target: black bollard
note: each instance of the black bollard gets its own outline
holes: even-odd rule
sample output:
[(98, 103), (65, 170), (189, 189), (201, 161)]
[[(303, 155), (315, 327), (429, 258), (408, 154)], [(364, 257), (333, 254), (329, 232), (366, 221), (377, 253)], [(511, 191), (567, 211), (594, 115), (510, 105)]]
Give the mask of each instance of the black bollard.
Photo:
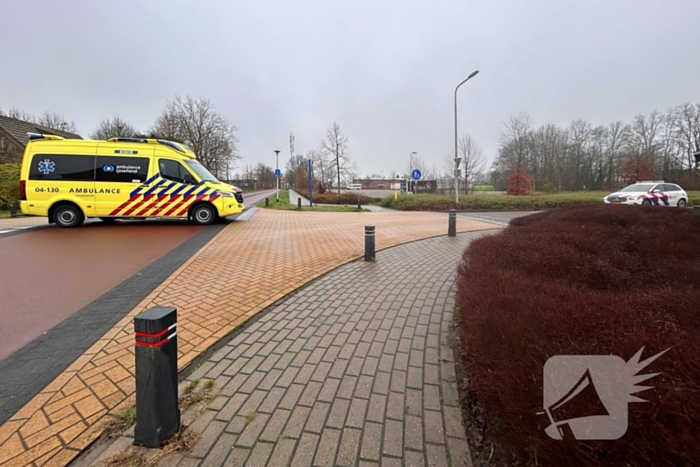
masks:
[(456, 237), (456, 211), (452, 208), (449, 213), (448, 235), (450, 237)]
[(365, 251), (364, 260), (370, 262), (375, 259), (375, 226), (365, 226)]
[(16, 207), (15, 203), (11, 203), (9, 204), (10, 216), (12, 217), (16, 217)]
[(164, 441), (172, 437), (180, 428), (181, 416), (178, 404), (177, 347), (176, 327), (177, 317), (177, 309), (172, 307), (156, 307), (134, 317), (134, 326), (136, 338), (135, 355), (136, 381), (136, 409), (137, 419), (134, 434), (135, 443), (151, 448), (160, 448)]
[(359, 211), (361, 208), (361, 201), (359, 197), (358, 196), (357, 203), (357, 207)]
[(298, 197), (298, 209), (301, 209), (302, 204), (301, 199), (301, 197)]
[(266, 198), (265, 201), (265, 205), (266, 207), (269, 206), (269, 198)]

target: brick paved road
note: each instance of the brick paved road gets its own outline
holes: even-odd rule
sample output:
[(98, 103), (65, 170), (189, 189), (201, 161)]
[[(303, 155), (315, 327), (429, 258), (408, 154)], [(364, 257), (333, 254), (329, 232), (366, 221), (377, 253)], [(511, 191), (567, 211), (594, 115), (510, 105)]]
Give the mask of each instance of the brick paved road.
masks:
[[(120, 311), (125, 317), (0, 427), (0, 466), (65, 465), (101, 434), (109, 421), (133, 402), (133, 316), (153, 306), (169, 305), (178, 307), (179, 365), (184, 366), (235, 327), (307, 282), (346, 262), (362, 255), (364, 224), (377, 225), (377, 250), (423, 238), (447, 234), (446, 216), (432, 213), (336, 213), (275, 211), (262, 209), (248, 222), (235, 222), (228, 225), (204, 248), (191, 258), (131, 311)], [(458, 219), (458, 232), (492, 229), (498, 226), (468, 219)]]
[(457, 395), (453, 352), (447, 345), (446, 337), (453, 318), (453, 289), (456, 265), (470, 240), (489, 231), (423, 240), (377, 252), (377, 263), (353, 262), (336, 269), (275, 306), (198, 368), (187, 380), (214, 379), (221, 393), (191, 427), (203, 434), (187, 457), (165, 459), (161, 465), (252, 466), (401, 466), (471, 466)]

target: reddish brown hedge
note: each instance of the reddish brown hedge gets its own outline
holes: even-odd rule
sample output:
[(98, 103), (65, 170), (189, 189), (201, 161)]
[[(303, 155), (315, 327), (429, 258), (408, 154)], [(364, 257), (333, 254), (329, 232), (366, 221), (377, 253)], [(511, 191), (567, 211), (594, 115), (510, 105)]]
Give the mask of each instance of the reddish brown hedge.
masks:
[[(487, 438), (494, 442), (503, 463), (517, 461), (517, 465), (572, 466), (664, 466), (696, 465), (700, 458), (700, 320), (700, 219), (687, 210), (654, 207), (574, 206), (515, 219), (503, 233), (478, 239), (465, 251), (458, 272), (458, 293), (469, 398), (483, 409)], [(663, 373), (642, 384), (653, 387), (636, 395), (649, 403), (629, 403), (629, 430), (619, 441), (557, 441), (546, 436), (547, 417), (536, 413), (542, 410), (543, 363), (552, 355), (617, 355), (627, 361), (644, 346), (643, 360), (670, 347), (669, 351), (645, 369), (642, 374)]]
[[(362, 205), (376, 203), (379, 199), (356, 193), (346, 192), (338, 194), (327, 190), (325, 193), (321, 193), (313, 192), (313, 202), (320, 204), (351, 205), (356, 205), (359, 197)], [(308, 189), (296, 189), (296, 191), (304, 197), (308, 199)]]

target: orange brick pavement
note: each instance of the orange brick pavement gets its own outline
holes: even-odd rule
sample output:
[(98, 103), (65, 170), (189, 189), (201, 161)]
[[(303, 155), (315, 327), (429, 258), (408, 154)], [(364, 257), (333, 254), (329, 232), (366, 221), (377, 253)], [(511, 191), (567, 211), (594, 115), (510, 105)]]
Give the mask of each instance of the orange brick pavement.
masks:
[[(431, 213), (380, 212), (376, 213), (337, 213), (276, 211), (261, 209), (250, 221), (232, 223), (174, 273), (58, 377), (0, 428), (0, 466), (65, 466), (100, 435), (117, 414), (133, 403), (134, 383), (133, 316), (154, 306), (175, 306), (178, 310), (179, 367), (184, 366), (236, 327), (277, 300), (315, 278), (338, 266), (364, 255), (364, 225), (376, 225), (376, 250), (419, 239), (446, 234), (448, 216)], [(458, 217), (457, 232), (502, 228), (493, 224)]]
[(44, 225), (48, 225), (48, 218), (46, 217), (30, 216), (32, 217), (26, 217), (4, 218), (0, 219), (0, 230), (11, 228), (30, 226)]

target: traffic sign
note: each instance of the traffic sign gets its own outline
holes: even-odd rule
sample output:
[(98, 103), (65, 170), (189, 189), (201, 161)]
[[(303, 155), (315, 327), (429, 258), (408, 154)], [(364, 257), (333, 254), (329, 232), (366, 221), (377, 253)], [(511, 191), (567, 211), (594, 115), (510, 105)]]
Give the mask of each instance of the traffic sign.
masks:
[(419, 180), (421, 177), (421, 171), (417, 169), (414, 169), (411, 174), (413, 180)]
[(281, 175), (281, 171), (280, 169), (276, 169), (275, 172), (275, 176), (279, 178)]

